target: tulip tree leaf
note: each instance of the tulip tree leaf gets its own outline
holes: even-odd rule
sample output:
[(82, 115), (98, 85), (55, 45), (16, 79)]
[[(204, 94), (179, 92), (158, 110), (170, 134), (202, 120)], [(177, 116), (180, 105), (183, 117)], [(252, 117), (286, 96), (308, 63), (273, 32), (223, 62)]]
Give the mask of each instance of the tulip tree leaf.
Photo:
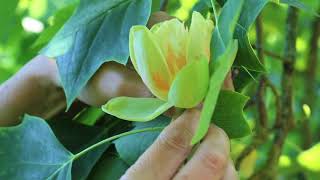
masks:
[[(131, 135), (119, 138), (114, 143), (121, 159), (125, 161), (128, 165), (132, 165), (149, 146), (153, 143), (160, 133), (160, 131), (155, 131), (153, 132), (145, 132)], [(170, 122), (170, 118), (164, 116), (160, 116), (155, 119), (155, 120), (148, 122), (135, 122), (134, 124), (135, 128), (133, 130), (156, 127), (162, 127), (167, 126)], [(130, 149), (130, 151), (127, 150)]]
[(66, 95), (68, 108), (69, 107), (85, 85), (102, 64), (108, 61), (115, 61), (119, 63), (126, 64), (129, 54), (129, 31), (132, 26), (140, 24), (144, 26), (147, 22), (151, 9), (151, 0), (112, 0), (107, 3), (103, 0), (82, 0), (78, 8), (72, 17), (66, 23), (63, 27), (55, 36), (48, 45), (42, 52), (51, 57), (55, 57), (59, 56), (57, 62), (62, 84)]
[(211, 55), (212, 53), (210, 64), (211, 62), (211, 68), (215, 60), (225, 52), (229, 44), (232, 43), (234, 31), (236, 27), (238, 19), (240, 16), (241, 11), (244, 0), (230, 0), (226, 2), (221, 11), (221, 13), (218, 18), (214, 7), (214, 12), (217, 24), (215, 28), (212, 36), (211, 47)]
[(20, 125), (13, 127), (0, 128), (0, 179), (22, 179), (46, 179), (71, 180), (71, 172), (72, 160), (74, 155), (66, 149), (63, 146), (57, 139), (50, 128), (44, 120), (34, 117), (25, 115), (23, 122)]
[(121, 97), (116, 97), (118, 98), (114, 98), (107, 102), (107, 104), (102, 107), (103, 111), (109, 114), (117, 117), (124, 120), (135, 121), (143, 122), (152, 120), (153, 119), (160, 115), (173, 106), (173, 104), (169, 102), (166, 102), (156, 98), (143, 98)]
[[(234, 36), (235, 39), (238, 39), (239, 45), (239, 50), (234, 65), (240, 69), (238, 77), (235, 78), (235, 88), (238, 90), (242, 89), (246, 84), (252, 80), (250, 73), (258, 76), (261, 72), (265, 72), (265, 68), (261, 63), (255, 53), (252, 47), (248, 37), (248, 30), (262, 10), (269, 1), (270, 0), (245, 0), (243, 7)], [(246, 70), (242, 69), (246, 67)], [(244, 78), (238, 78), (242, 76)]]
[(261, 72), (264, 72), (265, 70), (263, 66), (260, 62), (258, 58), (255, 54), (251, 45), (248, 38), (247, 33), (250, 27), (254, 22), (257, 17), (263, 8), (269, 1), (270, 0), (246, 0), (244, 3), (242, 11), (236, 28), (235, 35), (234, 34), (235, 39), (238, 39), (239, 45), (239, 49), (237, 57), (234, 65), (242, 67), (243, 66), (249, 70)]
[(218, 98), (220, 90), (225, 78), (233, 63), (238, 49), (238, 43), (234, 39), (233, 43), (230, 43), (226, 50), (216, 61), (214, 68), (214, 70), (211, 76), (209, 88), (207, 95), (205, 99), (203, 107), (200, 118), (200, 121), (195, 133), (194, 137), (192, 139), (191, 144), (195, 144), (197, 143), (204, 137), (207, 132), (210, 125), (211, 119), (214, 112), (215, 108)]
[[(89, 126), (80, 124), (73, 121), (63, 119), (61, 120), (57, 120), (49, 121), (50, 126), (56, 136), (63, 145), (74, 154), (78, 153), (82, 150), (106, 138), (109, 132), (108, 126), (106, 127)], [(90, 172), (92, 168), (102, 155), (105, 150), (109, 147), (111, 143), (105, 144), (97, 148), (77, 159), (73, 162), (72, 169), (72, 175), (73, 179), (81, 180), (86, 179)]]
[(243, 115), (243, 109), (248, 99), (248, 97), (236, 92), (222, 90), (219, 95), (219, 96), (214, 113), (212, 118), (212, 122), (216, 125), (223, 129), (227, 134), (229, 138), (240, 138), (247, 135), (251, 133), (251, 130)]
[(170, 88), (169, 95), (169, 101), (173, 103), (175, 107), (184, 108), (191, 108), (195, 106), (201, 102), (205, 96), (207, 92), (209, 81), (209, 68), (207, 59), (200, 59), (193, 62), (187, 65), (182, 69), (178, 73)]

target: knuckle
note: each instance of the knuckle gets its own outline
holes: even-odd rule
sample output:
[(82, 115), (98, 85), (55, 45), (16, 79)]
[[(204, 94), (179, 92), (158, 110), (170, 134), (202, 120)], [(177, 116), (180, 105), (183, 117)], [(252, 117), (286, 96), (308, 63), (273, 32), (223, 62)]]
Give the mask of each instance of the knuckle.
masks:
[(135, 164), (133, 165), (127, 170), (123, 176), (121, 176), (120, 180), (131, 180), (140, 179), (138, 178), (139, 174), (141, 174), (140, 170), (139, 165)]
[(200, 157), (200, 161), (204, 163), (203, 164), (206, 168), (210, 169), (214, 172), (217, 172), (222, 170), (226, 167), (228, 160), (227, 155), (226, 157), (223, 153), (217, 152), (206, 152), (208, 153), (203, 153)]
[(189, 128), (188, 128), (184, 126), (179, 127), (181, 128), (172, 129), (168, 130), (168, 132), (160, 134), (158, 143), (159, 141), (159, 146), (163, 146), (165, 149), (170, 150), (179, 151), (183, 151), (187, 150), (191, 147), (190, 145), (190, 141), (192, 137), (192, 133)]
[(210, 138), (213, 139), (216, 141), (219, 140), (227, 152), (231, 151), (230, 150), (230, 141), (228, 136), (224, 130), (216, 126), (212, 126), (212, 124), (209, 129), (209, 134), (213, 135), (214, 137)]

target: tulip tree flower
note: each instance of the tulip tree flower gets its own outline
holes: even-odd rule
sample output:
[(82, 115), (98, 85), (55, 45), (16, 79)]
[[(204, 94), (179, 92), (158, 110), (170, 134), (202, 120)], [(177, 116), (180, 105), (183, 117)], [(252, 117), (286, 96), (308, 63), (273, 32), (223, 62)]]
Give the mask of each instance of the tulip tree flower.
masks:
[(155, 25), (149, 30), (146, 26), (133, 26), (130, 31), (129, 44), (130, 55), (133, 65), (145, 84), (156, 98), (144, 98), (118, 97), (110, 100), (107, 104), (102, 107), (104, 111), (121, 119), (136, 121), (148, 121), (153, 119), (172, 107), (185, 108), (191, 108), (196, 106), (205, 98), (209, 84), (209, 71), (210, 49), (210, 44), (213, 28), (213, 22), (203, 18), (201, 14), (193, 11), (192, 20), (189, 30), (185, 27), (183, 23), (176, 19), (169, 20)]

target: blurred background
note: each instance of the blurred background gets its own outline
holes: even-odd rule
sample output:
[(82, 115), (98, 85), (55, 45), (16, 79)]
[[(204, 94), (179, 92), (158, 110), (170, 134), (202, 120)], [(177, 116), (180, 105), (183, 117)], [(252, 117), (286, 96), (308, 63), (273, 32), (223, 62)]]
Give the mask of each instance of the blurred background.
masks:
[[(310, 11), (298, 11), (298, 35), (296, 44), (297, 52), (297, 59), (294, 65), (295, 72), (293, 77), (294, 83), (293, 91), (294, 103), (294, 116), (295, 126), (291, 131), (285, 141), (279, 161), (279, 179), (320, 179), (320, 103), (319, 99), (320, 91), (320, 75), (319, 70), (320, 52), (320, 18), (310, 12), (320, 10), (320, 0), (302, 0), (310, 9)], [(38, 51), (44, 46), (69, 17), (75, 8), (79, 0), (0, 0), (0, 84), (8, 79), (33, 57), (37, 55)], [(270, 83), (270, 88), (266, 88), (263, 97), (267, 111), (268, 123), (273, 124), (276, 118), (276, 93), (281, 91), (281, 85), (282, 65), (285, 60), (284, 55), (286, 27), (287, 5), (269, 3), (264, 9), (258, 21), (263, 28), (263, 32), (264, 61), (267, 71), (265, 75)], [(273, 143), (274, 133), (268, 131), (267, 135), (262, 138), (258, 136), (256, 123), (259, 117), (259, 111), (256, 106), (257, 92), (260, 83), (260, 78), (254, 78), (241, 92), (251, 97), (245, 109), (246, 116), (253, 130), (253, 135), (242, 139), (232, 141), (232, 155), (236, 162), (247, 147), (251, 150), (241, 159), (237, 165), (240, 170), (241, 176), (245, 179), (251, 176), (265, 163), (269, 156), (268, 152)], [(201, 2), (196, 0), (169, 0), (165, 10), (170, 14), (184, 21), (188, 20), (191, 11), (201, 7)], [(252, 45), (255, 46), (257, 34), (255, 24), (250, 30), (249, 36)], [(99, 112), (91, 115), (97, 118), (101, 116)], [(48, 30), (50, 26), (56, 27)]]

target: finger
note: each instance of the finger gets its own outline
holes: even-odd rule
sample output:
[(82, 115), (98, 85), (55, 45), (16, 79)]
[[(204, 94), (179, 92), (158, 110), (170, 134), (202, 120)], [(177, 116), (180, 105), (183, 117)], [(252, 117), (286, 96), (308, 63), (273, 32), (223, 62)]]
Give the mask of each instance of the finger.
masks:
[(119, 96), (144, 97), (151, 96), (148, 90), (137, 73), (133, 70), (129, 69), (122, 65), (114, 62), (108, 62), (103, 65), (95, 74), (87, 84), (80, 94), (79, 99), (83, 102), (90, 105), (95, 106), (100, 106), (107, 102), (111, 98)]
[(193, 135), (197, 126), (200, 114), (199, 110), (191, 109), (183, 113), (180, 117), (175, 120), (162, 132), (154, 143), (137, 161), (126, 173), (122, 178), (124, 180), (131, 179), (129, 180), (142, 179), (165, 180), (169, 179), (173, 176), (184, 161), (188, 155), (191, 149), (190, 143)]
[(215, 126), (211, 126), (208, 131), (207, 135), (191, 159), (177, 174), (174, 179), (178, 180), (189, 179), (213, 180), (217, 179), (217, 180), (222, 178), (225, 172), (228, 163), (230, 147), (229, 146), (229, 141), (226, 134), (219, 128)]
[(227, 167), (223, 178), (221, 179), (224, 180), (237, 180), (239, 179), (237, 171), (236, 171), (233, 163), (230, 159)]

